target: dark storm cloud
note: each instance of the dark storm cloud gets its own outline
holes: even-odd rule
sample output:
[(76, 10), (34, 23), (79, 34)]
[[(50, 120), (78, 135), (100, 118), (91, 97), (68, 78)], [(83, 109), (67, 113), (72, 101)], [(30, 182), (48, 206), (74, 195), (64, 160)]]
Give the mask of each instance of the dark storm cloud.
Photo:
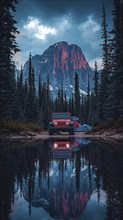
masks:
[[(50, 19), (57, 16), (64, 15), (70, 12), (73, 14), (74, 18), (76, 21), (81, 19), (84, 20), (88, 15), (93, 14), (95, 15), (95, 17), (100, 19), (102, 11), (102, 7), (104, 3), (105, 6), (107, 11), (110, 12), (112, 7), (112, 0), (19, 0), (18, 11), (18, 18), (25, 17), (30, 14), (32, 14), (35, 16), (40, 16), (48, 21)], [(109, 17), (111, 16), (106, 16)]]
[(33, 55), (38, 54), (42, 54), (44, 50), (54, 43), (61, 41), (67, 41), (69, 44), (74, 43), (79, 45), (82, 49), (91, 66), (93, 64), (95, 59), (100, 60), (101, 50), (100, 46), (101, 40), (101, 22), (102, 8), (103, 4), (105, 4), (107, 15), (107, 20), (110, 27), (111, 21), (112, 0), (50, 0), (19, 0), (15, 17), (18, 23), (17, 25), (21, 33), (17, 40), (21, 50), (21, 53), (16, 55), (16, 60), (20, 59), (20, 62), (24, 62), (28, 57), (29, 52), (31, 51)]

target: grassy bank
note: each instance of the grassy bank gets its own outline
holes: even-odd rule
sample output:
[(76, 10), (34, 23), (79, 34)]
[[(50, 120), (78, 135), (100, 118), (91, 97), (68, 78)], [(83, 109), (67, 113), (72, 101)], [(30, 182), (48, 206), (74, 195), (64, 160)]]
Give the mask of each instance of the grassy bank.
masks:
[(117, 119), (119, 120), (108, 120), (104, 122), (97, 126), (93, 127), (93, 128), (90, 132), (86, 133), (86, 137), (92, 138), (95, 139), (99, 139), (103, 140), (107, 142), (110, 141), (114, 141), (114, 140), (118, 141), (123, 142), (123, 120), (121, 119)]
[(109, 130), (113, 129), (111, 130), (123, 129), (123, 119), (120, 119), (116, 120), (107, 120), (100, 124), (100, 125), (93, 127), (92, 132), (92, 133), (101, 131), (102, 130)]
[(9, 131), (8, 132), (18, 133), (24, 131), (30, 132), (29, 131), (35, 132), (39, 132), (43, 131), (43, 130), (42, 126), (36, 125), (38, 124), (30, 123), (23, 123), (15, 121), (10, 121), (12, 120), (6, 121), (7, 120), (4, 120), (0, 121), (0, 129), (2, 133)]

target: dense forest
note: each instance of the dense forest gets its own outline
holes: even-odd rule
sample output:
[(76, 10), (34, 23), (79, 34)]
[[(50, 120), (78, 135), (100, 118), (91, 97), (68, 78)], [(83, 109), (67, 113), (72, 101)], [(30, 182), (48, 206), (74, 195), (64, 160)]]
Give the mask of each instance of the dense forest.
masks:
[(44, 128), (47, 128), (52, 112), (57, 111), (68, 111), (77, 116), (81, 119), (82, 123), (87, 123), (93, 126), (98, 125), (107, 120), (118, 120), (123, 118), (123, 2), (120, 0), (113, 0), (112, 11), (112, 30), (109, 30), (106, 18), (105, 8), (103, 5), (102, 16), (102, 45), (101, 43), (102, 55), (103, 67), (100, 78), (97, 63), (95, 60), (94, 78), (93, 76), (94, 86), (93, 90), (90, 90), (90, 79), (88, 74), (88, 87), (87, 96), (80, 94), (79, 85), (79, 75), (75, 72), (74, 83), (74, 91), (69, 98), (66, 95), (65, 89), (62, 84), (59, 87), (57, 96), (54, 99), (50, 93), (50, 76), (47, 74), (47, 82), (43, 83), (39, 77), (38, 89), (35, 85), (35, 70), (32, 64), (32, 57), (30, 52), (29, 58), (28, 77), (24, 82), (23, 70), (22, 66), (20, 76), (15, 77), (15, 65), (13, 60), (13, 56), (19, 49), (16, 43), (16, 36), (19, 32), (16, 27), (16, 22), (12, 13), (16, 11), (16, 6), (17, 0), (9, 0), (7, 1), (1, 0), (0, 5), (1, 12), (0, 15), (0, 28), (1, 26), (0, 37), (1, 40), (0, 45), (0, 121), (16, 121), (26, 123), (34, 123)]

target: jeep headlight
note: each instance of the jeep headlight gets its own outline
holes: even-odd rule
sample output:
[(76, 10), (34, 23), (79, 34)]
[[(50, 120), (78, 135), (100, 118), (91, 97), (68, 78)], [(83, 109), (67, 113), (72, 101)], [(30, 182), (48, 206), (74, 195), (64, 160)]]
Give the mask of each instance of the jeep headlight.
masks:
[(66, 124), (67, 125), (71, 124), (67, 121)]
[(66, 146), (68, 149), (70, 146), (70, 144), (67, 143)]
[(56, 142), (54, 145), (54, 148), (57, 148), (58, 146), (58, 144)]

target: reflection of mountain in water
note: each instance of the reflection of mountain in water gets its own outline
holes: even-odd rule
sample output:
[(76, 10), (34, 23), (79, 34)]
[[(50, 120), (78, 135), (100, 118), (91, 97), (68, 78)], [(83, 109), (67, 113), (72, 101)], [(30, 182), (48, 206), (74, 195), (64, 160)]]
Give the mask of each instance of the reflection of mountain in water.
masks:
[[(76, 170), (71, 167), (73, 166), (70, 161), (66, 160), (66, 161), (61, 160), (59, 163), (53, 162), (52, 167), (53, 167), (50, 171), (49, 176), (50, 174), (50, 183), (48, 188), (47, 183), (47, 182), (45, 178), (44, 177), (42, 181), (40, 186), (39, 183), (38, 174), (35, 179), (35, 191), (32, 197), (32, 203), (31, 201), (32, 206), (38, 207), (42, 207), (49, 212), (52, 217), (57, 217), (57, 219), (59, 219), (63, 218), (63, 219), (72, 217), (75, 218), (81, 214), (84, 210), (89, 199), (92, 193), (95, 188), (94, 178), (93, 177), (92, 170), (90, 171), (92, 176), (91, 182), (90, 184), (88, 174), (88, 170), (87, 166), (80, 170), (80, 187), (78, 192), (77, 193), (76, 185), (76, 181), (77, 175), (76, 177), (75, 171)], [(29, 200), (28, 187), (25, 182), (25, 184), (23, 188), (23, 193), (24, 197), (28, 202)]]
[[(66, 160), (60, 159), (56, 161), (53, 160), (51, 148), (48, 144), (50, 140), (43, 141), (28, 143), (10, 143), (1, 145), (0, 160), (0, 220), (20, 219), (18, 220), (27, 219), (38, 219), (37, 215), (40, 211), (41, 217), (43, 213), (46, 220), (48, 213), (56, 219), (68, 219), (73, 216), (73, 219), (78, 219), (77, 216), (82, 220), (82, 213), (89, 199), (91, 205), (93, 201), (98, 200), (97, 208), (95, 209), (96, 213), (100, 210), (99, 204), (102, 199), (101, 196), (101, 190), (106, 196), (106, 201), (104, 197), (103, 200), (105, 201), (106, 207), (103, 212), (101, 210), (99, 219), (116, 220), (123, 220), (123, 148), (118, 146), (118, 144), (114, 147), (96, 142), (86, 145), (81, 144), (77, 151), (72, 152), (71, 158)], [(85, 209), (88, 211), (86, 219), (95, 219), (92, 211), (90, 205)], [(30, 215), (32, 210), (31, 218), (23, 211), (22, 206), (27, 208), (27, 203), (24, 201), (23, 196), (28, 201), (29, 213)], [(48, 212), (42, 212), (45, 210), (38, 208), (40, 209), (31, 208), (31, 206), (42, 207)], [(15, 218), (18, 211), (19, 213), (19, 218)], [(102, 213), (106, 216), (103, 218)], [(91, 212), (93, 216), (89, 216)]]

